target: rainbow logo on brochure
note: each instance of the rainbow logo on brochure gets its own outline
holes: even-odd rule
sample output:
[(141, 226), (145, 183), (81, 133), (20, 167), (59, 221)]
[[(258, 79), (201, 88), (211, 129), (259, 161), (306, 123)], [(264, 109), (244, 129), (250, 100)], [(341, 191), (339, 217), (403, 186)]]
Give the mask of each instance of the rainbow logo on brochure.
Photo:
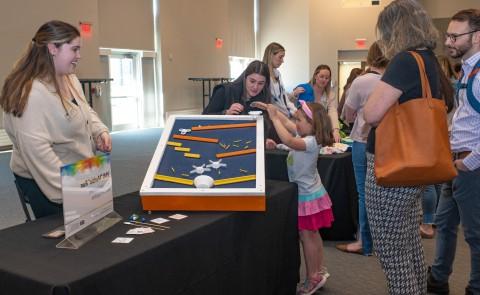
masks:
[(65, 233), (67, 238), (71, 236), (102, 218), (113, 211), (113, 201), (110, 157), (109, 153), (78, 161), (61, 167), (61, 176)]
[(109, 154), (104, 154), (106, 155), (101, 155), (86, 159), (70, 164), (61, 167), (61, 175), (74, 176), (78, 173), (80, 172), (80, 173), (93, 168), (99, 168), (104, 165), (106, 164), (110, 164), (110, 158)]

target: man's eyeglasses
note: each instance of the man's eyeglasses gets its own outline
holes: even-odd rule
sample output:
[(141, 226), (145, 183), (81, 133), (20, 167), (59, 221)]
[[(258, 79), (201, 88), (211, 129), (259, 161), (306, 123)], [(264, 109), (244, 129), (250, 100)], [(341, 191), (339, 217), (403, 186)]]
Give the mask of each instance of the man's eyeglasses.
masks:
[(445, 39), (450, 39), (452, 43), (455, 43), (458, 37), (462, 37), (460, 36), (471, 34), (479, 31), (480, 30), (476, 30), (468, 32), (459, 34), (453, 34), (445, 33)]

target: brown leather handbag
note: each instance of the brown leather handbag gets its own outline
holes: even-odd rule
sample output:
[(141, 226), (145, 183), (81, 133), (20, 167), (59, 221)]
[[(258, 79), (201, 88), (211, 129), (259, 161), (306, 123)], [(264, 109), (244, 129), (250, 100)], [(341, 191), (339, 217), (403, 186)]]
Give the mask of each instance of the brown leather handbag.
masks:
[(410, 51), (416, 60), (419, 68), (422, 87), (422, 98), (412, 99), (401, 104), (397, 103), (389, 109), (376, 129), (375, 156), (375, 173), (378, 185), (385, 186), (414, 186), (441, 183), (452, 179), (458, 174), (453, 164), (448, 132), (446, 106), (443, 100), (433, 98), (422, 57), (418, 53)]

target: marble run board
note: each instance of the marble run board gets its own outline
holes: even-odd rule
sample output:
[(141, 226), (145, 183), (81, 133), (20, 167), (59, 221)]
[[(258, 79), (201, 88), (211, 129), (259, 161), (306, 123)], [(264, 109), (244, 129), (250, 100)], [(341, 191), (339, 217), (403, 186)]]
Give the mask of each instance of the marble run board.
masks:
[[(140, 190), (141, 201), (144, 210), (176, 210), (199, 211), (265, 211), (264, 138), (263, 116), (255, 116), (196, 115), (192, 116), (179, 115), (169, 117), (146, 174)], [(195, 186), (194, 179), (199, 175), (197, 171), (213, 178), (213, 187), (207, 188), (199, 188)]]

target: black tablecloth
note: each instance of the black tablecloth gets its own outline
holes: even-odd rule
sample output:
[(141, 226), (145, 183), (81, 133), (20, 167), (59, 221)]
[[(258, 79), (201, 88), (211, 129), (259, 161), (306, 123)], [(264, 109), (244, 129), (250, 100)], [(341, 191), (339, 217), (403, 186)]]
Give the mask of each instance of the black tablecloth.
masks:
[[(328, 229), (321, 229), (322, 238), (326, 240), (354, 240), (357, 228), (358, 204), (358, 197), (356, 189), (355, 179), (350, 151), (342, 154), (324, 155), (320, 155), (318, 159), (317, 166), (322, 182), (330, 196), (333, 204), (332, 208), (335, 220), (332, 227)], [(285, 151), (271, 150), (266, 152), (266, 178), (271, 179), (288, 181), (288, 175), (286, 163), (286, 157), (288, 153)]]
[[(55, 249), (58, 240), (41, 238), (41, 234), (49, 231), (62, 223), (61, 216), (49, 217), (0, 231), (0, 294), (81, 294), (85, 295), (104, 294), (288, 294), (294, 294), (299, 275), (300, 260), (297, 227), (297, 192), (295, 184), (276, 181), (267, 181), (267, 212), (185, 212), (189, 217), (180, 221), (173, 220), (167, 223), (171, 229), (137, 237), (129, 244), (112, 244), (111, 241), (120, 236), (126, 237), (125, 232), (131, 227), (120, 222), (77, 250)], [(155, 212), (151, 215), (142, 212), (138, 192), (115, 198), (115, 210), (125, 218), (136, 212), (149, 218), (170, 216), (173, 212)]]

